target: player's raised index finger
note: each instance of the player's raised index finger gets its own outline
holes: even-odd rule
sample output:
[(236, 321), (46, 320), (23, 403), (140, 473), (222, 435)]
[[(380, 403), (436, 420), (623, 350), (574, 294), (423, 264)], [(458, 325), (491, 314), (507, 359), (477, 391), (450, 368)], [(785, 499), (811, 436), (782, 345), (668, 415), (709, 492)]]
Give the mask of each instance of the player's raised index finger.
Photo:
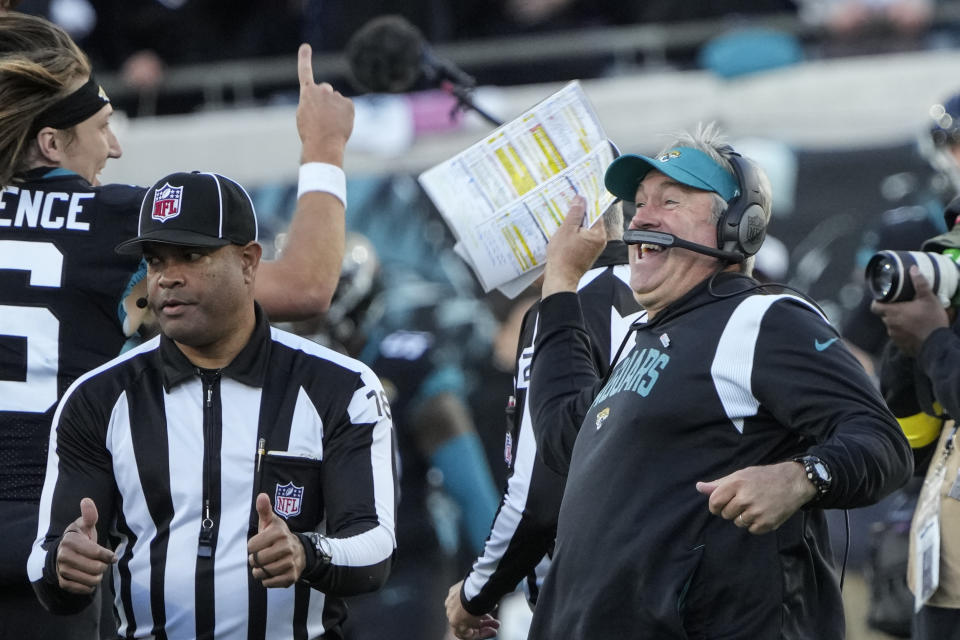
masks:
[(298, 53), (298, 77), (301, 85), (309, 85), (314, 84), (314, 78), (312, 66), (312, 49), (309, 44), (305, 43), (300, 45)]

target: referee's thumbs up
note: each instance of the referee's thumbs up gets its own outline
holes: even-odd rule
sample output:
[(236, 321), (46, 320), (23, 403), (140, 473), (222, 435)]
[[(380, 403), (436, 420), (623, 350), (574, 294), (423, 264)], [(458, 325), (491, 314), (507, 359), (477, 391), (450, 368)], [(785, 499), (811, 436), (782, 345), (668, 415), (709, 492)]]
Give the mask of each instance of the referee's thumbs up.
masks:
[(258, 515), (258, 532), (247, 541), (248, 562), (252, 569), (252, 576), (268, 588), (286, 588), (297, 581), (305, 566), (305, 552), (300, 538), (289, 530), (284, 520), (274, 513), (269, 496), (261, 492), (256, 499), (256, 508)]
[(98, 520), (98, 511), (96, 505), (92, 499), (88, 498), (83, 498), (80, 503), (81, 519), (79, 525), (80, 532), (87, 536), (91, 540), (97, 542), (96, 524)]
[(269, 497), (266, 493), (261, 493), (257, 495), (256, 504), (256, 508), (258, 515), (258, 533), (261, 532), (271, 524), (277, 517), (272, 507)]
[(67, 526), (57, 547), (56, 570), (60, 587), (70, 592), (80, 594), (90, 594), (96, 589), (109, 566), (117, 561), (115, 554), (109, 549), (98, 545), (96, 526), (98, 519), (98, 510), (93, 500), (85, 497), (80, 502), (81, 515)]

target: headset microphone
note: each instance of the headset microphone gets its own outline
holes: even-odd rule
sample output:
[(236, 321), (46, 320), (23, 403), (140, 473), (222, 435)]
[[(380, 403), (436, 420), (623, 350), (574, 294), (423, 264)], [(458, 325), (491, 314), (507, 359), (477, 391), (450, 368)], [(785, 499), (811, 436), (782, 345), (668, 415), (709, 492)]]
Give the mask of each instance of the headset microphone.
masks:
[(135, 303), (138, 308), (142, 309), (147, 307), (148, 305), (148, 299), (145, 297), (140, 297), (136, 299)]
[(627, 245), (640, 244), (650, 244), (667, 248), (676, 247), (685, 249), (723, 260), (732, 263), (741, 263), (747, 258), (743, 253), (735, 251), (726, 251), (687, 241), (668, 233), (632, 229), (624, 232), (623, 240)]

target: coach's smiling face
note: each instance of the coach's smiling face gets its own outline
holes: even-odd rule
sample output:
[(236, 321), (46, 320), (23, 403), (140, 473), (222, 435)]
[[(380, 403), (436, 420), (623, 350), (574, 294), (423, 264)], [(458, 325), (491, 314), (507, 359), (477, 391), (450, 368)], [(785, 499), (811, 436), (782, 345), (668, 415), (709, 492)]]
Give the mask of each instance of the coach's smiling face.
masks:
[(147, 272), (149, 303), (158, 320), (162, 332), (175, 341), (187, 357), (196, 365), (212, 369), (226, 366), (248, 341), (255, 323), (253, 300), (253, 283), (261, 252), (261, 246), (253, 241), (244, 246), (232, 245), (216, 248), (186, 246), (149, 242), (144, 245), (143, 254), (148, 266)]

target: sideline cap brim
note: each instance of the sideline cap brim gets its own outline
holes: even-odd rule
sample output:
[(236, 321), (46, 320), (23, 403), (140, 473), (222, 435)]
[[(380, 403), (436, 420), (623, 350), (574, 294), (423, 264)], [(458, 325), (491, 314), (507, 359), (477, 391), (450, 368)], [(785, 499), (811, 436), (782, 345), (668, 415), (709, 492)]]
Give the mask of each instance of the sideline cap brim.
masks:
[(218, 248), (233, 243), (227, 238), (216, 238), (199, 233), (182, 230), (165, 230), (161, 229), (123, 242), (116, 246), (115, 253), (122, 255), (140, 255), (143, 249), (142, 245), (149, 242), (182, 246)]
[(634, 202), (639, 184), (649, 171), (654, 170), (664, 174), (680, 183), (694, 188), (718, 193), (725, 201), (729, 201), (739, 193), (739, 187), (733, 175), (706, 154), (696, 149), (685, 147), (675, 147), (655, 158), (634, 154), (623, 155), (612, 162), (607, 169), (603, 180), (608, 191), (619, 198), (630, 202)]

